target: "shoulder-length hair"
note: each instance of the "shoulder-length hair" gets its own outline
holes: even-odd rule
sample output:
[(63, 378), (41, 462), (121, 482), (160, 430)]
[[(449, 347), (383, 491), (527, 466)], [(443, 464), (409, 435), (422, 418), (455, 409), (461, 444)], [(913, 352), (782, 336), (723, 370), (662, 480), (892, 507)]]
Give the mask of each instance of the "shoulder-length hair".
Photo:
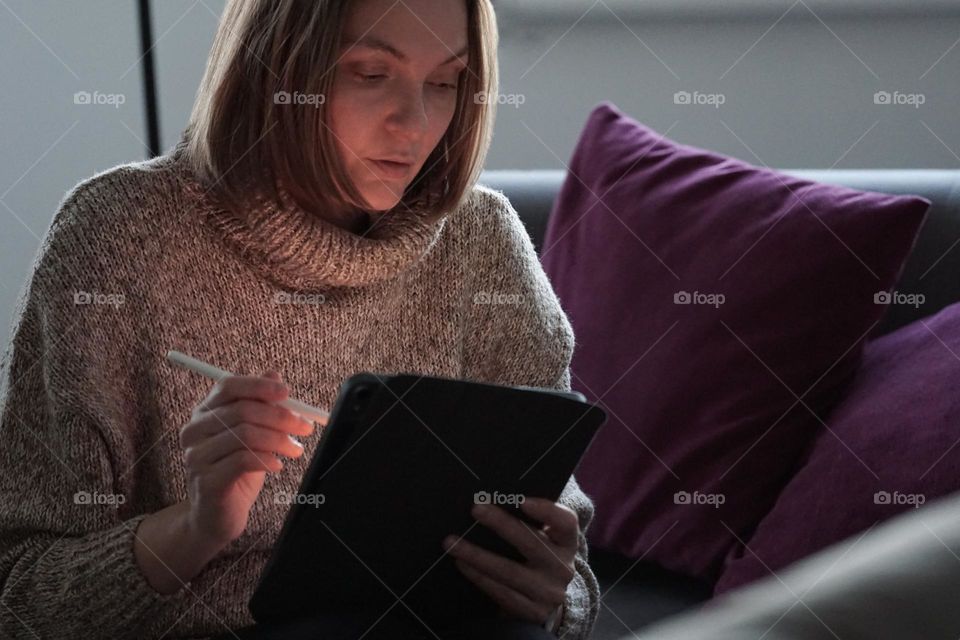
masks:
[[(306, 211), (339, 211), (365, 202), (340, 161), (329, 125), (326, 99), (315, 108), (284, 108), (275, 97), (282, 92), (331, 96), (339, 50), (351, 3), (340, 0), (229, 0), (221, 19), (184, 136), (187, 160), (217, 202), (240, 209), (251, 185), (279, 203), (283, 189)], [(498, 92), (498, 33), (492, 0), (465, 0), (468, 10), (468, 67), (461, 72), (455, 113), (445, 133), (393, 210), (400, 212), (412, 211), (431, 221), (460, 206), (480, 177), (492, 136)]]

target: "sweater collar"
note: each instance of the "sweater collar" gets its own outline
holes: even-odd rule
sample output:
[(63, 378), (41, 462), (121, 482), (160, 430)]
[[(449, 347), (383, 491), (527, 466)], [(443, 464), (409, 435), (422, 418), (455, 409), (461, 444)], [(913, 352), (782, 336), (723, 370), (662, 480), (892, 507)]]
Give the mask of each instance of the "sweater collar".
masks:
[(204, 221), (243, 262), (275, 284), (289, 290), (314, 291), (340, 287), (361, 287), (392, 279), (419, 261), (437, 241), (449, 213), (434, 221), (426, 221), (421, 211), (391, 212), (382, 215), (362, 234), (353, 233), (299, 207), (284, 189), (280, 189), (280, 203), (265, 197), (257, 189), (251, 193), (249, 206), (241, 213), (217, 207), (185, 159), (186, 140), (182, 138), (170, 155), (187, 196)]

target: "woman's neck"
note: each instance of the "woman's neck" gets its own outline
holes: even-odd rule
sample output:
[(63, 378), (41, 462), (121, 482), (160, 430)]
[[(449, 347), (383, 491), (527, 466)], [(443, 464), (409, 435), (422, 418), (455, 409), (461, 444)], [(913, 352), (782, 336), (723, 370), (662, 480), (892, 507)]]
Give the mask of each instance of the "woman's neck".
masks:
[(331, 220), (330, 222), (347, 230), (356, 235), (365, 235), (371, 225), (372, 217), (367, 211), (361, 211), (349, 217), (342, 218), (339, 220)]
[[(375, 216), (367, 211), (358, 207), (347, 207), (315, 214), (320, 217), (326, 222), (356, 235), (364, 235), (369, 230)], [(291, 206), (296, 206), (283, 180), (278, 178), (277, 183), (282, 198), (286, 198), (286, 205)]]

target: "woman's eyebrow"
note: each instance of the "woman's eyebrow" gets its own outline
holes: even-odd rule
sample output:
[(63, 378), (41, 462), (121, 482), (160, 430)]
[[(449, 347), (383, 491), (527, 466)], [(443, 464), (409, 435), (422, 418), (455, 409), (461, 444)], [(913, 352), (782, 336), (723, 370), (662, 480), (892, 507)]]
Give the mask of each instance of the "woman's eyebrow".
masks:
[[(359, 46), (385, 52), (389, 54), (401, 62), (405, 63), (409, 62), (409, 57), (391, 44), (375, 36), (368, 35), (358, 39), (348, 38), (342, 43), (344, 47), (348, 47)], [(468, 53), (468, 48), (465, 46), (457, 53), (451, 56), (438, 66), (443, 66), (462, 58)]]

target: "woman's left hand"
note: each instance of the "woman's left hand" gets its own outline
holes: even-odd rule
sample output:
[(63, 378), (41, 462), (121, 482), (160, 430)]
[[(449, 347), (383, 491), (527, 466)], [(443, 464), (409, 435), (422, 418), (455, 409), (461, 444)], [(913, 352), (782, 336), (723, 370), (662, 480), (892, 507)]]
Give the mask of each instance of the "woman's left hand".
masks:
[(574, 561), (577, 551), (580, 532), (577, 514), (572, 509), (546, 499), (529, 497), (522, 502), (520, 508), (535, 521), (545, 524), (542, 528), (536, 529), (497, 506), (489, 504), (476, 504), (471, 512), (480, 524), (490, 528), (515, 547), (526, 559), (526, 563), (520, 563), (482, 548), (456, 536), (448, 536), (443, 542), (444, 549), (454, 557), (456, 565), (463, 575), (500, 605), (502, 614), (543, 625), (554, 611), (565, 603), (567, 586), (576, 574)]

